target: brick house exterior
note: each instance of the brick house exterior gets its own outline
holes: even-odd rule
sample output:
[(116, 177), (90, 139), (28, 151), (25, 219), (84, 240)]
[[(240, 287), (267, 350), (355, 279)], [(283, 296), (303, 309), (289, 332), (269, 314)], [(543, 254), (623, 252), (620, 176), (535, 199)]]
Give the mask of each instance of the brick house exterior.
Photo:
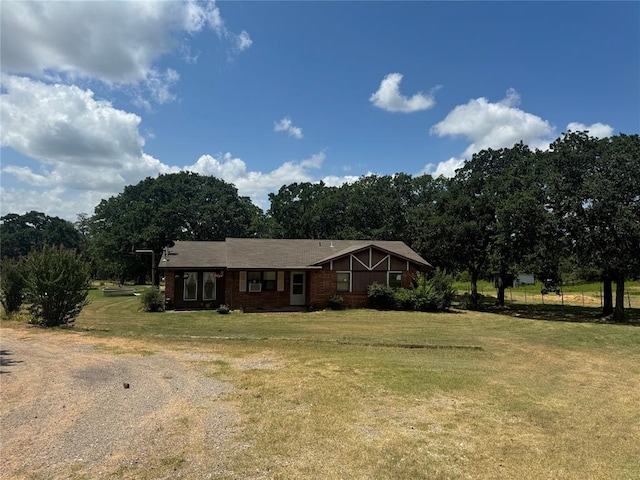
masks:
[(340, 295), (348, 307), (364, 307), (368, 306), (367, 287), (374, 282), (395, 286), (409, 287), (414, 274), (432, 269), (430, 264), (401, 241), (268, 239), (246, 239), (230, 238), (219, 242), (178, 241), (164, 252), (158, 266), (164, 272), (167, 307), (175, 309), (199, 309), (216, 308), (223, 303), (233, 309), (254, 310), (273, 310), (313, 308), (326, 308), (332, 295)]

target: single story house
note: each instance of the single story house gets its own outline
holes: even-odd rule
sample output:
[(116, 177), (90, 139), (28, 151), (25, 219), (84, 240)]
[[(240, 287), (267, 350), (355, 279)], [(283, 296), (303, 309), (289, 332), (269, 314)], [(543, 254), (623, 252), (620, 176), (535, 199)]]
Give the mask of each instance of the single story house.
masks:
[(233, 309), (254, 310), (276, 310), (307, 307), (325, 308), (330, 298), (336, 294), (344, 298), (344, 306), (363, 307), (368, 305), (367, 287), (375, 282), (395, 287), (409, 287), (415, 273), (430, 270), (431, 265), (403, 242), (393, 241), (228, 238), (224, 241), (176, 241), (171, 248), (166, 248), (157, 267), (164, 272), (167, 307), (177, 309), (215, 308), (224, 304)]

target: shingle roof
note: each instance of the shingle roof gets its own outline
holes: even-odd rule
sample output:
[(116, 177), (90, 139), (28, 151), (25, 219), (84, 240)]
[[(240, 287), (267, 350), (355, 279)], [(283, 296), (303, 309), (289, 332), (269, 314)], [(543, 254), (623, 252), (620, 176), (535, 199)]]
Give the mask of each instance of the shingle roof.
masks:
[(271, 239), (240, 238), (229, 238), (222, 242), (178, 241), (170, 250), (170, 255), (166, 257), (168, 261), (160, 261), (160, 268), (185, 268), (190, 267), (201, 268), (258, 269), (301, 269), (318, 268), (321, 264), (350, 253), (372, 246), (401, 257), (421, 265), (430, 266), (430, 264), (402, 242), (398, 241), (348, 240)]
[(225, 268), (227, 263), (225, 242), (219, 241), (176, 241), (174, 247), (169, 248), (169, 255), (163, 255), (159, 264), (159, 268), (187, 268), (192, 267), (197, 268), (201, 267), (218, 268)]

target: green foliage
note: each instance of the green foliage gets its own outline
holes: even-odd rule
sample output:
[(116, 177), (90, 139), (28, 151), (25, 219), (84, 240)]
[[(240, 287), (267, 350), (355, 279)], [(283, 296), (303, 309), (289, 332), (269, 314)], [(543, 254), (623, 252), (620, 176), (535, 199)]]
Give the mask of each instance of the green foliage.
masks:
[(415, 310), (415, 295), (414, 290), (410, 289), (402, 288), (397, 288), (394, 293), (394, 308), (397, 310), (402, 310), (406, 311)]
[(456, 291), (453, 285), (454, 281), (454, 277), (445, 273), (440, 270), (436, 270), (430, 278), (425, 274), (417, 274), (415, 279), (411, 297), (413, 310), (420, 311), (442, 311), (448, 309), (452, 304)]
[(149, 287), (142, 292), (140, 299), (144, 309), (147, 312), (160, 312), (164, 311), (165, 305), (165, 297), (163, 293), (158, 289), (154, 287)]
[(25, 284), (25, 275), (24, 262), (22, 259), (6, 258), (2, 260), (0, 268), (0, 301), (6, 314), (12, 314), (19, 311), (23, 303)]
[[(559, 220), (566, 242), (570, 243), (581, 265), (597, 267), (603, 279), (615, 280), (617, 297), (614, 318), (618, 321), (624, 321), (624, 281), (640, 274), (640, 198), (638, 194), (638, 179), (640, 175), (640, 136), (619, 134), (611, 138), (599, 139), (589, 136), (587, 132), (568, 132), (551, 144), (549, 153), (546, 157), (549, 171), (555, 172), (548, 183), (549, 208)], [(611, 289), (605, 288), (606, 294), (603, 314), (611, 313)]]
[(370, 307), (381, 310), (388, 310), (395, 307), (394, 289), (386, 285), (374, 282), (374, 283), (368, 286), (367, 292), (370, 304)]
[(27, 255), (32, 250), (39, 250), (44, 246), (62, 246), (72, 249), (79, 249), (82, 244), (81, 236), (72, 223), (60, 218), (48, 216), (40, 212), (32, 211), (22, 215), (11, 213), (0, 218), (2, 233), (0, 240), (0, 251), (3, 258), (9, 257), (14, 258)]
[(330, 297), (328, 303), (330, 309), (335, 310), (340, 310), (344, 308), (344, 298), (341, 296), (336, 294)]
[(230, 308), (226, 305), (221, 305), (216, 309), (217, 313), (222, 314), (229, 314), (230, 312)]
[(38, 251), (32, 251), (26, 259), (25, 263), (26, 293), (27, 301), (31, 303), (29, 308), (33, 317), (32, 322), (47, 327), (65, 325), (72, 323), (87, 303), (87, 297), (90, 285), (89, 266), (75, 251), (61, 247), (45, 247)]
[(284, 238), (307, 238), (311, 239), (320, 238), (341, 238), (340, 229), (344, 222), (343, 216), (345, 205), (341, 188), (326, 186), (322, 181), (316, 184), (305, 182), (282, 186), (276, 194), (270, 193), (269, 197), (271, 206), (268, 212), (268, 218), (272, 220), (271, 229), (275, 237)]
[(264, 213), (246, 197), (241, 197), (233, 185), (214, 177), (188, 172), (173, 173), (153, 178), (149, 177), (135, 185), (126, 187), (122, 193), (101, 202), (96, 208), (89, 226), (92, 244), (92, 256), (99, 261), (98, 266), (105, 279), (122, 276), (142, 280), (148, 276), (150, 265), (148, 256), (137, 258), (130, 253), (135, 249), (152, 249), (159, 256), (168, 240), (198, 240), (202, 241), (221, 240), (227, 237), (251, 237), (258, 233), (252, 229), (268, 224), (260, 220)]
[(446, 310), (452, 305), (456, 292), (454, 285), (454, 277), (437, 269), (430, 277), (426, 274), (418, 273), (415, 278), (413, 287), (409, 289), (401, 288), (395, 289), (379, 283), (374, 283), (369, 286), (367, 291), (371, 307), (381, 310), (389, 310), (440, 311)]

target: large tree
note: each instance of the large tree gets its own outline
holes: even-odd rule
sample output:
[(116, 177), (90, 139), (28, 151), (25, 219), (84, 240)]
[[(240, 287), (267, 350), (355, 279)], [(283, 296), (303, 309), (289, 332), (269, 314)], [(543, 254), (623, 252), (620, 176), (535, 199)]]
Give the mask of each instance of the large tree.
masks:
[(61, 218), (34, 211), (22, 215), (11, 213), (0, 218), (0, 253), (3, 258), (15, 258), (26, 255), (32, 250), (40, 250), (45, 246), (62, 246), (73, 249), (79, 249), (82, 244), (81, 236), (72, 223)]
[(412, 178), (412, 192), (411, 201), (406, 212), (407, 225), (403, 240), (432, 264), (440, 269), (452, 272), (456, 270), (456, 262), (451, 250), (451, 243), (448, 235), (450, 228), (456, 224), (449, 216), (450, 185), (451, 180), (442, 176), (437, 178), (427, 174)]
[(526, 145), (519, 143), (510, 148), (484, 150), (477, 153), (459, 170), (447, 186), (434, 209), (436, 213), (429, 222), (431, 231), (424, 234), (441, 236), (445, 243), (441, 253), (451, 259), (457, 269), (468, 271), (471, 277), (471, 302), (474, 307), (478, 304), (477, 281), (483, 273), (497, 273), (498, 303), (504, 306), (504, 294), (509, 273), (514, 273), (527, 257), (531, 258), (536, 246), (553, 238), (549, 215), (542, 202), (543, 198), (536, 159), (537, 154), (530, 151)]
[(404, 173), (382, 176), (372, 175), (365, 176), (351, 184), (345, 184), (342, 188), (345, 192), (345, 203), (344, 223), (342, 227), (342, 237), (382, 240), (403, 240), (407, 232), (407, 220), (408, 208), (412, 200), (413, 192), (413, 184), (411, 176)]
[(290, 238), (334, 238), (403, 240), (407, 232), (407, 212), (413, 196), (413, 179), (407, 174), (399, 173), (392, 176), (383, 176), (371, 175), (362, 177), (352, 184), (344, 184), (339, 187), (328, 187), (323, 182), (315, 183), (295, 183), (281, 187), (277, 194), (269, 194), (271, 205), (268, 214), (279, 226), (278, 236)]
[[(582, 264), (595, 266), (600, 269), (604, 283), (605, 298), (603, 314), (613, 313), (616, 321), (624, 321), (624, 291), (625, 279), (638, 274), (640, 267), (640, 177), (640, 137), (636, 135), (620, 135), (603, 139), (591, 138), (587, 132), (568, 132), (551, 145), (549, 158), (555, 172), (550, 205), (554, 212), (563, 223), (576, 256)], [(613, 309), (611, 281), (616, 282), (616, 305)]]
[(344, 214), (345, 206), (344, 193), (340, 188), (326, 186), (322, 181), (318, 183), (294, 183), (282, 186), (276, 194), (269, 194), (270, 206), (267, 216), (276, 223), (274, 236), (282, 238), (306, 238), (310, 239), (325, 238), (339, 238), (339, 233), (344, 223)]
[(217, 178), (189, 172), (162, 175), (156, 178), (147, 178), (136, 185), (126, 187), (121, 194), (100, 202), (91, 220), (91, 237), (95, 256), (103, 259), (102, 272), (114, 275), (139, 276), (141, 267), (149, 265), (149, 259), (137, 260), (130, 255), (137, 249), (150, 249), (159, 255), (168, 240), (222, 240), (227, 237), (241, 237), (256, 236), (259, 232), (254, 230), (264, 213), (247, 198), (239, 196), (236, 187)]

